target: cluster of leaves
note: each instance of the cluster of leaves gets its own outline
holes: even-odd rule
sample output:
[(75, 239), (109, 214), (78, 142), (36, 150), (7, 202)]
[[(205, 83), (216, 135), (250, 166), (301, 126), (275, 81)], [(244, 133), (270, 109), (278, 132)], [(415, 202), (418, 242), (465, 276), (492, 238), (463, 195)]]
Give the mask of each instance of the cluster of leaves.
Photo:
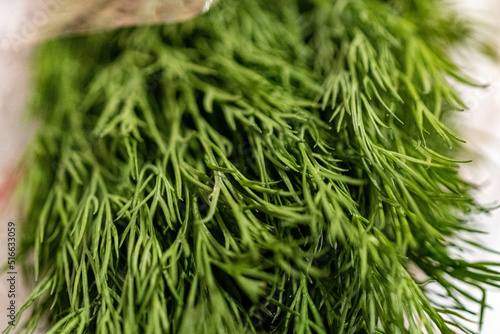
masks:
[[(484, 263), (469, 263), (451, 255), (461, 232), (471, 233), (466, 214), (483, 210), (470, 196), (471, 186), (457, 176), (459, 163), (449, 158), (460, 144), (456, 136), (442, 121), (445, 114), (465, 107), (448, 80), (472, 84), (449, 59), (448, 52), (453, 45), (463, 46), (471, 32), (469, 26), (438, 0), (313, 0), (241, 1), (225, 0), (202, 17), (179, 25), (137, 28), (46, 43), (37, 57), (38, 84), (32, 107), (42, 120), (22, 189), (27, 208), (23, 250), (34, 250), (34, 273), (39, 283), (24, 308), (32, 308), (26, 327), (34, 330), (48, 309), (49, 333), (370, 333), (470, 332), (457, 320), (469, 311), (463, 304), (464, 298), (474, 300), (484, 309), (484, 299), (474, 297), (454, 279), (483, 291), (485, 285), (498, 285), (500, 275)], [(418, 268), (443, 288), (446, 305), (430, 300), (427, 287), (409, 272), (410, 265)]]

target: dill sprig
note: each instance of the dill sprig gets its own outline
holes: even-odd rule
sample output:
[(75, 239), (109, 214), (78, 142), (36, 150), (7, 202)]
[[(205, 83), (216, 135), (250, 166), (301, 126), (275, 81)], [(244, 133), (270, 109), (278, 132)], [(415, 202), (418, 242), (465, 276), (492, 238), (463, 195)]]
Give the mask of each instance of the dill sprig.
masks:
[[(464, 284), (484, 294), (486, 285), (498, 286), (500, 272), (490, 269), (497, 264), (467, 262), (458, 257), (466, 243), (472, 248), (481, 247), (465, 238), (476, 232), (470, 225), (470, 213), (487, 211), (470, 197), (474, 187), (458, 177), (459, 162), (452, 159), (462, 142), (443, 119), (466, 107), (449, 80), (474, 85), (449, 58), (449, 50), (456, 45), (485, 50), (484, 45), (471, 40), (471, 25), (438, 0), (238, 1), (225, 0), (204, 16), (178, 25), (135, 28), (45, 43), (37, 55), (37, 86), (31, 109), (43, 120), (28, 159), (31, 166), (21, 186), (26, 216), (23, 250), (34, 251), (34, 275), (39, 282), (24, 308), (33, 309), (25, 328), (34, 329), (47, 312), (51, 333), (368, 333), (475, 332), (459, 322), (466, 316), (481, 322), (486, 298), (477, 298)], [(427, 285), (410, 272), (413, 265), (443, 289), (444, 304), (432, 298)], [(470, 299), (482, 309), (476, 316), (463, 301)]]

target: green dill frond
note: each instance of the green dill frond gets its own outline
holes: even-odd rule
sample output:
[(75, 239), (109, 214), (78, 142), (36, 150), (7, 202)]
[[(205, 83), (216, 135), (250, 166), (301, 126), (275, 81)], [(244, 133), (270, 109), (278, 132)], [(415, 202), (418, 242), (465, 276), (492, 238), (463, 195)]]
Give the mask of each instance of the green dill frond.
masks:
[[(30, 153), (30, 169), (21, 187), (26, 205), (24, 250), (34, 250), (34, 275), (39, 281), (27, 304), (33, 310), (26, 327), (33, 330), (46, 313), (51, 333), (398, 333), (474, 332), (461, 325), (462, 317), (480, 320), (486, 301), (475, 298), (463, 284), (484, 293), (486, 285), (499, 286), (500, 273), (487, 263), (470, 263), (458, 258), (456, 242), (463, 231), (471, 233), (470, 212), (486, 211), (470, 197), (474, 187), (458, 177), (459, 162), (452, 159), (462, 144), (456, 132), (446, 125), (445, 118), (466, 107), (449, 79), (473, 85), (448, 56), (452, 47), (465, 46), (473, 28), (439, 0), (356, 0), (238, 1), (225, 0), (201, 17), (178, 25), (143, 27), (49, 42), (38, 51), (36, 67), (38, 80), (31, 109), (43, 119)], [(426, 285), (411, 274), (410, 266), (416, 266), (445, 290), (446, 307), (431, 298)], [(478, 303), (481, 314), (474, 315), (463, 303), (464, 298)]]

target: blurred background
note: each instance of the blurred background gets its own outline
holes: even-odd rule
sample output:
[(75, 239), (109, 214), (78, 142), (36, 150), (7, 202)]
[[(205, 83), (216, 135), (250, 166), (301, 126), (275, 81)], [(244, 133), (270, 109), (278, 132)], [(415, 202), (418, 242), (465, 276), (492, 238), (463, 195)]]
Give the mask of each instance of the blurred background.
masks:
[[(23, 43), (35, 34), (36, 29), (45, 24), (48, 18), (47, 11), (58, 6), (61, 0), (41, 0), (45, 7), (40, 7), (40, 0), (0, 0), (0, 244), (4, 247), (7, 235), (6, 225), (8, 221), (16, 221), (16, 204), (8, 200), (16, 173), (17, 162), (25, 146), (34, 132), (36, 126), (27, 122), (24, 114), (30, 83), (28, 64), (30, 57), (30, 44)], [(492, 63), (478, 57), (474, 58), (469, 56), (465, 59), (457, 54), (457, 60), (479, 83), (488, 84), (487, 88), (477, 89), (457, 87), (470, 109), (461, 113), (458, 122), (462, 137), (466, 139), (474, 162), (463, 166), (461, 173), (464, 178), (480, 186), (480, 190), (476, 195), (480, 202), (491, 206), (500, 204), (500, 65)], [(459, 11), (491, 27), (490, 33), (500, 52), (500, 0), (451, 0)], [(481, 244), (500, 252), (500, 208), (489, 215), (476, 218), (474, 226), (489, 233), (474, 239)], [(482, 334), (500, 334), (500, 290), (490, 289), (487, 302), (491, 307), (485, 312)], [(500, 255), (483, 252), (466, 253), (467, 260), (486, 261), (500, 261)], [(5, 309), (7, 305), (5, 276), (0, 276), (0, 311)], [(20, 307), (26, 298), (26, 288), (17, 297), (17, 306)], [(2, 311), (0, 315), (0, 330), (4, 328), (7, 320)], [(6, 262), (6, 251), (0, 249), (0, 265)]]
[[(500, 65), (489, 62), (484, 59), (467, 57), (458, 60), (479, 83), (488, 85), (486, 89), (458, 88), (465, 102), (471, 108), (460, 114), (459, 125), (462, 136), (467, 142), (467, 146), (471, 154), (467, 159), (474, 159), (473, 163), (462, 165), (462, 177), (480, 186), (480, 191), (475, 195), (481, 203), (491, 206), (500, 204)], [(454, 0), (455, 5), (463, 13), (492, 28), (491, 36), (500, 52), (500, 0)], [(487, 215), (483, 215), (476, 218), (476, 227), (489, 233), (481, 236), (476, 236), (475, 240), (485, 246), (500, 252), (500, 208)], [(485, 313), (482, 334), (495, 334), (500, 333), (500, 290), (492, 288), (488, 291), (486, 303), (491, 306)], [(500, 255), (480, 251), (466, 255), (466, 259), (476, 261), (500, 261)]]

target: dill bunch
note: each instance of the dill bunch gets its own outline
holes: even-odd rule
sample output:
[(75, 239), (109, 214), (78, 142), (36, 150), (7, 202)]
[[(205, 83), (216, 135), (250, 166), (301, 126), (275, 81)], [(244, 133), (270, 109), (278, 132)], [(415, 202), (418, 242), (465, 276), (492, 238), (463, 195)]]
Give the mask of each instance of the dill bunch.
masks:
[[(472, 26), (441, 1), (324, 0), (250, 1), (224, 0), (204, 16), (178, 25), (141, 27), (48, 42), (37, 53), (37, 83), (31, 107), (42, 123), (26, 161), (30, 166), (20, 188), (25, 204), (23, 251), (34, 253), (33, 271), (38, 283), (24, 308), (32, 307), (25, 329), (35, 329), (46, 314), (51, 333), (345, 333), (474, 333), (460, 322), (464, 316), (480, 323), (485, 305), (485, 286), (498, 286), (500, 275), (489, 263), (470, 263), (460, 258), (460, 251), (482, 247), (472, 241), (471, 213), (487, 211), (470, 196), (475, 187), (458, 177), (459, 162), (452, 159), (463, 144), (444, 120), (465, 107), (449, 79), (468, 85), (475, 85), (448, 56), (452, 46), (488, 51), (488, 44), (475, 41)], [(480, 305), (479, 315), (465, 306), (468, 299)], [(440, 288), (440, 299), (433, 295), (431, 282)], [(411, 270), (418, 267), (425, 277), (423, 282)]]

